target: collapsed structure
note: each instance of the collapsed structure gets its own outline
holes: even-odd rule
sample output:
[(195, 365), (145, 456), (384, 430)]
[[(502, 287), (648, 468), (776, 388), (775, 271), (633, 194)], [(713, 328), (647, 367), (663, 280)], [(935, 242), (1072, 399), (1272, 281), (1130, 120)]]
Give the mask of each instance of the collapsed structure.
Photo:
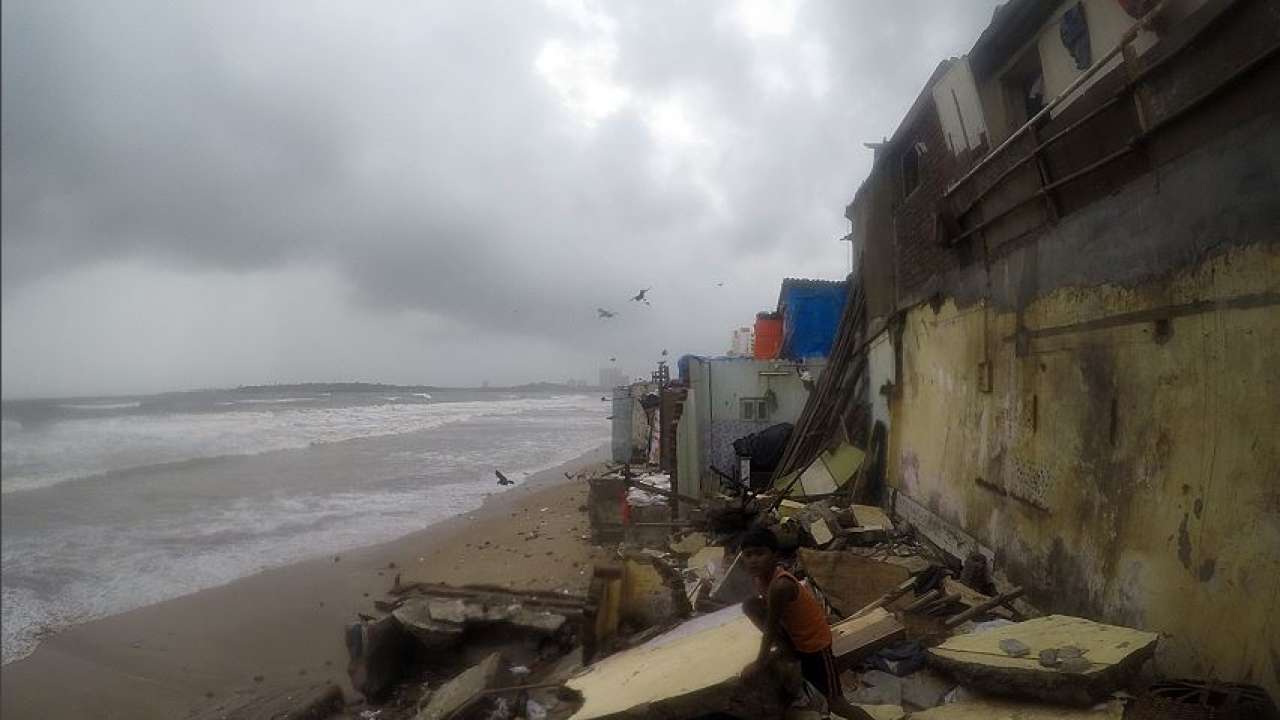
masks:
[[(1272, 439), (1280, 394), (1280, 234), (1280, 7), (1272, 0), (1013, 0), (1002, 6), (968, 55), (941, 62), (892, 136), (874, 145), (874, 167), (846, 210), (855, 269), (846, 283), (825, 286), (786, 281), (776, 309), (758, 315), (749, 354), (746, 330), (736, 334), (733, 357), (681, 359), (674, 379), (663, 362), (650, 380), (614, 391), (614, 464), (588, 476), (591, 542), (614, 547), (614, 561), (594, 568), (589, 597), (398, 584), (395, 597), (348, 631), (354, 685), (372, 697), (410, 686), (413, 697), (379, 717), (671, 718), (803, 716), (824, 710), (796, 703), (798, 679), (781, 667), (764, 682), (744, 683), (740, 675), (759, 648), (759, 634), (737, 604), (755, 592), (736, 549), (744, 529), (772, 527), (794, 571), (825, 603), (848, 699), (875, 718), (1110, 718), (1129, 717), (1271, 717), (1280, 687), (1280, 656), (1274, 628), (1280, 571), (1280, 452)], [(479, 647), (437, 684), (410, 677), (404, 666), (471, 642)], [(825, 310), (806, 316), (802, 306), (816, 297)], [(835, 306), (839, 322), (810, 322)]]
[[(1280, 414), (1280, 312), (1280, 67), (1280, 11), (1274, 1), (1209, 0), (1041, 2), (1017, 0), (1003, 5), (968, 55), (941, 63), (891, 138), (876, 146), (874, 168), (847, 208), (862, 308), (847, 307), (841, 330), (857, 337), (830, 365), (857, 364), (863, 393), (841, 398), (829, 384), (810, 403), (867, 404), (874, 433), (882, 433), (886, 505), (959, 555), (980, 551), (1045, 610), (1077, 614), (1164, 633), (1159, 664), (1168, 672), (1255, 682), (1280, 693), (1275, 579), (1280, 576), (1279, 450), (1272, 437)], [(840, 430), (828, 420), (816, 433), (830, 438)]]

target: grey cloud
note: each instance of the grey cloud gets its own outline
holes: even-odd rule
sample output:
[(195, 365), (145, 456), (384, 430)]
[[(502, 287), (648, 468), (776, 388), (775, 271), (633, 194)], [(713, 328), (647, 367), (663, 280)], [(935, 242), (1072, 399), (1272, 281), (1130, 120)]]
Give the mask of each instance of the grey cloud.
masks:
[[(26, 288), (83, 267), (123, 260), (151, 263), (174, 273), (271, 271), (300, 265), (331, 268), (351, 286), (347, 299), (374, 313), (424, 312), (485, 333), (536, 338), (590, 361), (618, 346), (641, 356), (651, 344), (717, 351), (731, 328), (770, 302), (780, 276), (815, 267), (845, 228), (840, 213), (870, 161), (860, 142), (890, 131), (942, 54), (962, 52), (989, 17), (992, 3), (802, 3), (792, 37), (751, 40), (723, 21), (727, 3), (640, 2), (588, 4), (614, 20), (617, 58), (613, 76), (635, 99), (590, 128), (580, 125), (533, 66), (546, 41), (589, 42), (594, 31), (539, 3), (489, 2), (321, 6), (305, 3), (105, 3), (56, 0), (3, 4), (3, 292), (6, 305)], [(677, 159), (676, 173), (649, 172), (660, 151), (645, 124), (646, 102), (682, 93), (710, 115), (718, 155)], [(822, 50), (830, 76), (826, 95), (809, 95), (803, 69), (790, 63), (801, 40)], [(754, 72), (772, 57), (788, 67), (793, 87), (773, 94), (762, 92)], [(624, 299), (645, 284), (660, 287), (651, 309), (628, 308)], [(593, 312), (601, 304), (627, 311), (615, 326), (602, 327)], [(737, 286), (711, 295), (711, 279), (739, 274)], [(759, 276), (761, 258), (790, 258), (788, 265)], [(548, 376), (564, 356), (533, 371)], [(821, 274), (837, 278), (845, 268), (834, 265)], [(726, 205), (712, 207), (707, 185)], [(692, 315), (679, 302), (704, 305)]]

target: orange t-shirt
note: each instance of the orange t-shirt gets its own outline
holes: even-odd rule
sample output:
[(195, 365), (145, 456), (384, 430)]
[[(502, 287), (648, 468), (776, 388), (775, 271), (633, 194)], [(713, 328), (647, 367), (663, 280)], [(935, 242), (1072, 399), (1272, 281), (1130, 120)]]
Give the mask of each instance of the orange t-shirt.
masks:
[[(797, 595), (782, 614), (781, 623), (796, 650), (805, 653), (817, 652), (832, 646), (832, 636), (821, 604), (809, 589), (781, 567), (776, 567), (769, 584), (781, 577), (788, 578), (797, 585)], [(758, 592), (767, 600), (768, 594), (768, 585), (755, 578)]]

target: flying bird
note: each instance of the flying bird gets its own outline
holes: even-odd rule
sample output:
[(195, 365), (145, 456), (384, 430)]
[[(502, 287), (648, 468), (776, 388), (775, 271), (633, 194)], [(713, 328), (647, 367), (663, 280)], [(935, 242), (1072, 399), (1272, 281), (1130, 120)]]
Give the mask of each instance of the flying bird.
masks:
[(716, 287), (722, 287), (724, 286), (724, 282), (723, 281), (719, 281), (716, 283)]
[(609, 319), (615, 317), (618, 313), (602, 308), (597, 308), (598, 317), (604, 319)]
[(661, 352), (661, 354), (664, 358), (665, 357), (668, 355), (668, 350), (664, 348)]
[(646, 297), (646, 293), (650, 291), (653, 288), (649, 287), (650, 288), (645, 288), (639, 291), (637, 295), (629, 299), (635, 302), (643, 302), (646, 304), (650, 304)]
[(616, 362), (616, 357), (611, 357), (608, 359), (612, 362)]

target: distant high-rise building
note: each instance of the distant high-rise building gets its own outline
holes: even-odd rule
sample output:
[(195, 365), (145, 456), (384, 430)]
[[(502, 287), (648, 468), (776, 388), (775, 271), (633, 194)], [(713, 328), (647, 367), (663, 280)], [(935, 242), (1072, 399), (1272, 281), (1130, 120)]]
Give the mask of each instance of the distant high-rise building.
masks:
[(751, 357), (754, 349), (754, 329), (750, 326), (742, 326), (734, 330), (732, 334), (731, 343), (728, 355), (732, 357)]

